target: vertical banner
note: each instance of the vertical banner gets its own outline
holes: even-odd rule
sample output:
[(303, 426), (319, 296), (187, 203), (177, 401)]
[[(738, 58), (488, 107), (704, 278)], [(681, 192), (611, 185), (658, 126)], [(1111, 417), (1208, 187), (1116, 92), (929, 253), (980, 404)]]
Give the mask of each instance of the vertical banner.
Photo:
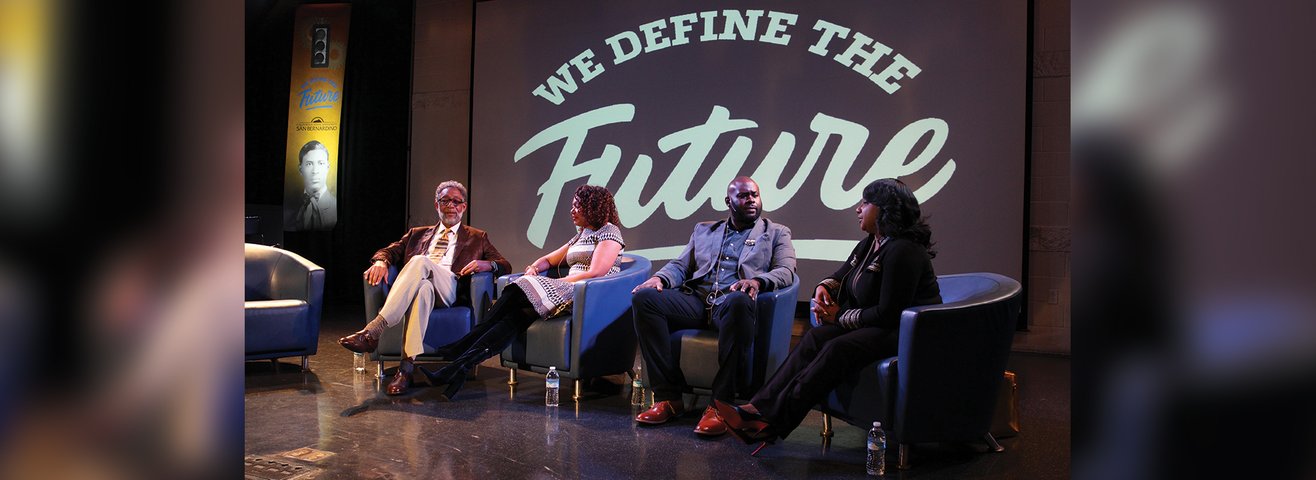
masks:
[(347, 4), (300, 5), (297, 12), (294, 29), (285, 170), (284, 229), (289, 231), (330, 230), (337, 224), (337, 201), (336, 194), (344, 69), (346, 61), (350, 8)]

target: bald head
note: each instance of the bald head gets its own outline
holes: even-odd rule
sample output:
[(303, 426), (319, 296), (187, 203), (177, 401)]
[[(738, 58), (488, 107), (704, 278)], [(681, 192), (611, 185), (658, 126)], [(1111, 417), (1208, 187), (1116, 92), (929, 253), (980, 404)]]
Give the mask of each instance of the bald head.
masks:
[(751, 178), (747, 176), (738, 176), (729, 183), (727, 189), (727, 196), (733, 198), (741, 191), (751, 190), (757, 192), (759, 189), (757, 183)]
[(758, 184), (748, 176), (738, 176), (728, 185), (726, 202), (731, 211), (731, 219), (735, 228), (740, 229), (747, 228), (755, 223), (761, 214), (761, 205)]

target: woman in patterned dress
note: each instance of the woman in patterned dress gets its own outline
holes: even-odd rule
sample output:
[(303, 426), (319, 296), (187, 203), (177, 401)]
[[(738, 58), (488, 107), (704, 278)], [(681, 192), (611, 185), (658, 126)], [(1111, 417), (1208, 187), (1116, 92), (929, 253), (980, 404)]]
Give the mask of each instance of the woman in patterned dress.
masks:
[[(575, 281), (616, 274), (620, 271), (619, 264), (624, 245), (619, 227), (620, 222), (612, 194), (602, 186), (582, 185), (575, 191), (570, 212), (573, 223), (580, 229), (575, 236), (561, 247), (537, 259), (526, 267), (524, 275), (505, 287), (486, 320), (462, 338), (437, 350), (437, 354), (453, 361), (435, 373), (419, 367), (433, 385), (448, 385), (443, 394), (448, 399), (452, 399), (462, 386), (468, 372), (484, 360), (498, 354), (507, 347), (517, 334), (525, 331), (535, 320), (555, 316), (568, 308), (573, 297)], [(570, 274), (561, 278), (544, 277), (538, 274), (564, 262), (570, 265)]]

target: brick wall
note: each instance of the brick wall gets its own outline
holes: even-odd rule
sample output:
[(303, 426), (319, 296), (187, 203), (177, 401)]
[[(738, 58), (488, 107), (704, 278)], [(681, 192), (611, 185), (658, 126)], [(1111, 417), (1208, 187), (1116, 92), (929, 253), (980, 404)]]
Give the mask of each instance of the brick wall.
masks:
[[(415, 7), (415, 21), (412, 82), (412, 122), (411, 153), (408, 175), (408, 225), (432, 224), (437, 221), (432, 191), (439, 182), (450, 179), (469, 184), (469, 124), (471, 93), (471, 48), (473, 40), (472, 24), (474, 4), (471, 0), (417, 0)], [(467, 214), (467, 221), (478, 225), (477, 216), (481, 213), (479, 205), (472, 205)]]
[(1028, 332), (1020, 332), (1015, 336), (1014, 350), (1069, 354), (1070, 350), (1070, 243), (1071, 229), (1070, 206), (1070, 25), (1069, 0), (1035, 0), (1033, 8), (1034, 19), (1033, 42), (1031, 151), (1032, 163), (1029, 171), (1031, 190), (1028, 248)]

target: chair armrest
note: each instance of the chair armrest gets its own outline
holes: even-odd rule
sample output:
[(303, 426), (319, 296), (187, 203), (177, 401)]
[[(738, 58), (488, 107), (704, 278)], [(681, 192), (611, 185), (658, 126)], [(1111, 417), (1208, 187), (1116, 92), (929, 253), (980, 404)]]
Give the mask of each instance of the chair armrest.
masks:
[(1019, 311), (1018, 291), (1014, 290), (992, 300), (977, 300), (911, 307), (902, 311), (899, 339), (899, 355), (902, 359), (901, 376), (905, 375), (904, 369), (910, 367), (910, 361), (922, 356), (926, 350), (931, 350), (928, 356), (939, 359), (938, 363), (954, 364), (947, 356), (972, 360), (977, 356), (989, 351), (1004, 349), (1008, 351), (1014, 328), (1013, 322)]
[[(274, 265), (271, 272), (270, 293), (270, 299), (297, 299), (311, 302), (314, 296), (318, 296), (322, 293), (324, 269), (295, 253), (288, 251), (283, 251), (279, 259)], [(321, 280), (319, 292), (313, 287), (313, 276), (318, 272)]]
[(365, 309), (365, 317), (367, 322), (371, 321), (378, 314), (387, 298), (390, 288), (398, 273), (398, 269), (394, 266), (389, 265), (385, 280), (376, 285), (371, 285), (368, 281), (363, 278), (363, 286)]
[(472, 275), (470, 282), (470, 297), (472, 310), (473, 322), (477, 324), (483, 322), (488, 311), (492, 304), (494, 296), (494, 278), (492, 272), (480, 272)]
[(894, 432), (895, 428), (894, 422), (898, 419), (895, 414), (898, 395), (897, 390), (899, 383), (898, 369), (899, 365), (898, 356), (892, 356), (877, 362), (877, 391), (881, 393), (881, 398), (872, 400), (876, 402), (882, 402), (880, 407), (883, 423)]
[(763, 338), (764, 329), (756, 328), (759, 337), (755, 341), (755, 355), (765, 355), (764, 370), (759, 377), (759, 372), (755, 372), (755, 378), (764, 381), (772, 376), (780, 365), (784, 362), (789, 352), (791, 333), (794, 320), (796, 300), (799, 286), (799, 277), (795, 276), (791, 285), (771, 291), (761, 292), (757, 295), (756, 308), (759, 313), (757, 317), (761, 320), (767, 319), (772, 323), (767, 331), (767, 338)]
[[(631, 321), (631, 316), (626, 314), (631, 307), (631, 291), (650, 276), (651, 264), (649, 260), (639, 256), (625, 255), (634, 262), (616, 275), (588, 279), (575, 282), (572, 312), (572, 337), (571, 360), (576, 378), (591, 376), (594, 372), (579, 370), (588, 367), (581, 365), (579, 356), (582, 351), (590, 351), (599, 343), (605, 330), (615, 323), (621, 321)], [(633, 335), (633, 327), (626, 330)]]
[(306, 301), (308, 305), (307, 316), (307, 338), (310, 344), (307, 350), (308, 355), (316, 353), (324, 299), (325, 269), (293, 252), (279, 249), (280, 254), (271, 271), (270, 287), (271, 299), (297, 299)]
[[(1019, 308), (1020, 285), (1009, 277), (988, 273), (939, 277), (939, 282), (955, 277), (980, 279), (985, 286), (962, 300), (945, 303), (911, 307), (902, 311), (899, 336), (900, 376), (903, 388), (911, 368), (934, 368), (952, 376), (973, 376), (965, 369), (947, 369), (946, 366), (958, 364), (958, 359), (982, 367), (990, 359), (990, 368), (1004, 370), (1005, 356), (1002, 352), (1008, 353)], [(988, 377), (998, 380), (1001, 374)], [(998, 355), (1002, 358), (987, 358)]]
[(760, 291), (757, 296), (757, 306), (761, 308), (767, 308), (776, 309), (778, 304), (784, 304), (788, 303), (793, 310), (796, 299), (793, 294), (798, 292), (798, 279), (792, 285), (771, 291)]
[(510, 284), (518, 278), (524, 275), (523, 273), (516, 273), (499, 276), (496, 280), (496, 297), (501, 297), (502, 293), (506, 286)]

